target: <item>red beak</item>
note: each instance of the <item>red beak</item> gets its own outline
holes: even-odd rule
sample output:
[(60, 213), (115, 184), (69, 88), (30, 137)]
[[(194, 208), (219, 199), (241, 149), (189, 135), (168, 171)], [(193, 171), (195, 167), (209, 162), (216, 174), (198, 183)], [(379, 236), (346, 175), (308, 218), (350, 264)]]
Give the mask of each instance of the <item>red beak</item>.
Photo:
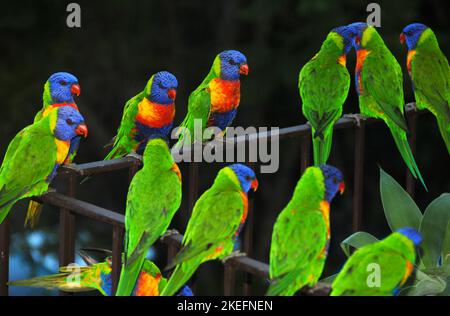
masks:
[(82, 137), (87, 138), (88, 134), (88, 129), (86, 125), (85, 124), (81, 124), (77, 126), (76, 131), (77, 135), (84, 136)]
[(175, 100), (177, 92), (176, 89), (169, 89), (168, 92), (168, 97), (173, 100)]
[(252, 181), (251, 186), (250, 188), (254, 190), (252, 191), (256, 191), (258, 188), (259, 184), (257, 179), (256, 178)]
[(249, 68), (247, 64), (242, 64), (239, 69), (239, 74), (248, 75), (249, 71)]
[(71, 87), (71, 92), (74, 96), (75, 95), (79, 96), (81, 91), (79, 84), (73, 84)]
[(403, 44), (404, 44), (405, 40), (406, 42), (406, 37), (404, 33), (401, 33), (399, 39), (400, 43)]
[(345, 189), (345, 183), (343, 182), (342, 181), (339, 185), (339, 191), (341, 195), (344, 193)]

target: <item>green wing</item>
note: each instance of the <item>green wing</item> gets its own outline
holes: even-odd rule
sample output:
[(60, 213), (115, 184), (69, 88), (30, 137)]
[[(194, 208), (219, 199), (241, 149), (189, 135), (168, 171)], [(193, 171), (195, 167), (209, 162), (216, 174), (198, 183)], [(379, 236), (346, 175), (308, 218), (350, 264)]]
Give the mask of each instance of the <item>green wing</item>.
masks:
[(444, 117), (450, 124), (450, 68), (446, 58), (438, 48), (436, 51), (425, 51), (421, 50), (414, 55), (411, 64), (411, 78), (414, 84), (414, 91), (416, 96), (417, 106), (420, 108), (427, 108), (438, 117)]
[(104, 159), (107, 160), (119, 157), (123, 157), (133, 151), (135, 143), (131, 136), (131, 132), (135, 125), (135, 118), (137, 114), (139, 101), (140, 103), (144, 96), (144, 92), (140, 93), (129, 100), (128, 100), (124, 107), (123, 114), (120, 125), (117, 132), (117, 135), (114, 142), (113, 148), (110, 152)]
[[(345, 296), (378, 296), (382, 295), (387, 296), (393, 295), (403, 278), (406, 272), (407, 259), (397, 250), (389, 246), (383, 241), (368, 245), (356, 251), (348, 260), (332, 284), (332, 296), (344, 295)], [(371, 283), (376, 280), (371, 278), (371, 274), (376, 273), (380, 271), (379, 284)]]
[[(202, 134), (206, 127), (210, 113), (211, 105), (211, 98), (209, 88), (209, 84), (212, 79), (216, 78), (212, 69), (208, 75), (203, 81), (197, 89), (192, 92), (189, 97), (188, 102), (188, 112), (185, 118), (180, 126), (186, 129), (179, 132), (179, 140), (176, 145), (176, 147), (181, 147), (181, 145), (189, 139), (191, 141), (188, 143), (193, 143), (194, 139), (191, 138), (196, 137), (195, 140), (202, 141), (202, 135), (194, 135), (194, 124), (196, 119), (201, 120), (201, 126)], [(187, 135), (187, 130), (191, 134)]]
[(406, 122), (403, 115), (404, 108), (403, 81), (402, 70), (396, 59), (387, 48), (380, 51), (369, 53), (364, 63), (361, 74), (363, 82), (364, 95), (369, 95), (375, 99), (382, 112), (381, 116), (385, 119), (393, 122), (400, 128), (406, 132), (408, 131)]
[(54, 141), (54, 137), (49, 131), (46, 125), (49, 121), (43, 121), (45, 122), (32, 125), (18, 133), (9, 146), (0, 170), (0, 224), (8, 213), (13, 204), (20, 199), (31, 196), (39, 195), (45, 192), (48, 188), (47, 178), (51, 173), (55, 165), (56, 159), (56, 145)]
[(304, 114), (316, 132), (316, 136), (320, 135), (342, 115), (342, 106), (347, 97), (350, 85), (350, 77), (347, 69), (336, 62), (330, 64), (319, 59), (315, 58), (309, 62), (302, 68), (299, 78), (299, 89), (303, 104), (302, 109)]

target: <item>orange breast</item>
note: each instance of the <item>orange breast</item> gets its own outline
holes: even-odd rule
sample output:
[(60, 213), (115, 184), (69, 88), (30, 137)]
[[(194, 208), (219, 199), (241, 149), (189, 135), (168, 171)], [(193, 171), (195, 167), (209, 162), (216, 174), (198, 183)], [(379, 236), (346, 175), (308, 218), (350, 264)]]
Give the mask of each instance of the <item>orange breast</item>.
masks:
[(346, 65), (346, 55), (345, 54), (341, 55), (338, 59), (338, 63), (345, 67)]
[(415, 54), (416, 54), (416, 50), (410, 50), (409, 52), (408, 50), (407, 59), (407, 69), (410, 74), (411, 71), (411, 63)]
[(145, 272), (141, 272), (138, 279), (136, 286), (136, 289), (135, 296), (159, 296), (159, 290), (158, 286), (161, 279), (161, 274), (156, 275), (156, 277), (154, 277), (149, 274)]
[(243, 224), (246, 220), (248, 212), (248, 197), (246, 193), (244, 192), (240, 192), (243, 203), (244, 204), (244, 208), (243, 215), (242, 215), (240, 223)]
[(229, 81), (216, 78), (211, 81), (209, 85), (210, 92), (211, 96), (211, 106), (213, 112), (227, 112), (236, 108), (239, 106), (240, 98), (240, 80), (233, 81)]
[(365, 49), (361, 49), (357, 51), (357, 62), (355, 70), (357, 76), (358, 82), (358, 87), (360, 94), (363, 92), (362, 78), (361, 75), (362, 68), (364, 64), (366, 58), (370, 53), (371, 52)]
[(136, 117), (136, 120), (145, 125), (155, 128), (160, 128), (167, 125), (171, 124), (175, 115), (175, 104), (165, 105), (158, 104), (152, 102), (145, 97), (138, 105), (138, 113)]

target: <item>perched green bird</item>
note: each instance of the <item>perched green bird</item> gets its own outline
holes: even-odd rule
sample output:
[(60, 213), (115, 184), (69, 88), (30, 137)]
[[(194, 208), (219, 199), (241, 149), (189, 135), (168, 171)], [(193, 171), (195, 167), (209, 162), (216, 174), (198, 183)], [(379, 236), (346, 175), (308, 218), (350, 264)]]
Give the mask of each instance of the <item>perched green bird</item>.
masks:
[(327, 165), (321, 165), (317, 167), (309, 167), (298, 182), (292, 197), (288, 204), (279, 215), (273, 229), (270, 253), (270, 267), (269, 274), (271, 282), (267, 295), (275, 295), (292, 296), (305, 285), (314, 286), (320, 278), (327, 257), (330, 238), (330, 226), (329, 215), (331, 202), (338, 191), (342, 194), (345, 188), (342, 174), (337, 168)]
[(440, 49), (437, 39), (433, 31), (428, 27), (419, 23), (413, 23), (404, 28), (400, 36), (401, 43), (406, 42), (408, 48), (407, 63), (407, 67), (413, 86), (417, 107), (420, 109), (427, 109), (434, 114), (437, 120), (440, 132), (450, 155), (450, 67), (447, 59)]
[(413, 272), (416, 259), (416, 248), (420, 245), (422, 238), (420, 234), (413, 228), (402, 228), (380, 241), (360, 248), (350, 256), (342, 269), (333, 282), (331, 296), (388, 296), (397, 295), (402, 287)]
[[(75, 95), (80, 96), (80, 86), (78, 83), (78, 79), (72, 74), (65, 72), (58, 72), (51, 75), (46, 82), (44, 86), (43, 99), (43, 107), (36, 115), (33, 122), (37, 122), (49, 114), (51, 110), (58, 107), (67, 106), (73, 107), (75, 110), (79, 110), (74, 100)], [(42, 208), (42, 204), (36, 201), (30, 200), (25, 225), (32, 227), (37, 223)], [(76, 155), (80, 144), (81, 137), (77, 136), (71, 140), (70, 144), (69, 153), (63, 164), (73, 163), (72, 162)]]
[[(51, 275), (37, 277), (25, 280), (12, 281), (7, 284), (10, 286), (22, 286), (55, 289), (66, 292), (83, 292), (97, 290), (104, 296), (112, 296), (112, 269), (111, 252), (108, 251), (109, 255), (103, 259), (103, 262), (99, 262), (81, 250), (80, 254), (89, 266), (84, 266), (72, 265), (60, 268), (60, 273)], [(158, 267), (151, 261), (145, 260), (134, 289), (132, 293), (133, 296), (158, 296), (168, 281), (162, 276)], [(178, 295), (185, 296), (193, 296), (191, 291), (186, 285)]]
[(390, 130), (399, 151), (403, 159), (414, 177), (418, 178), (427, 189), (416, 163), (410, 148), (407, 137), (408, 130), (404, 114), (403, 76), (401, 68), (397, 61), (384, 43), (381, 37), (373, 26), (369, 26), (365, 23), (360, 22), (348, 25), (347, 27), (350, 31), (352, 40), (357, 54), (357, 62), (355, 72), (355, 80), (356, 90), (359, 96), (359, 103), (361, 114), (368, 117), (380, 118), (386, 123)]
[(250, 189), (257, 190), (258, 182), (252, 169), (242, 164), (233, 164), (220, 170), (213, 184), (196, 202), (183, 239), (183, 247), (170, 264), (168, 268), (177, 266), (160, 296), (172, 296), (182, 285), (186, 283), (202, 263), (211, 260), (224, 258), (232, 253), (235, 241), (247, 217), (248, 204), (247, 193)]
[(166, 141), (160, 138), (153, 138), (148, 141), (143, 157), (143, 167), (134, 177), (130, 185), (127, 198), (127, 205), (125, 217), (125, 256), (116, 296), (129, 296), (133, 290), (144, 260), (151, 245), (165, 233), (173, 217), (180, 206), (182, 194), (182, 183), (180, 170), (172, 157)]
[(28, 197), (38, 196), (46, 192), (50, 183), (53, 179), (59, 166), (64, 163), (69, 153), (70, 143), (73, 138), (79, 136), (87, 137), (88, 129), (84, 123), (84, 119), (78, 111), (69, 106), (65, 106), (54, 109), (43, 119), (21, 130), (14, 138), (9, 145), (0, 168), (0, 224), (4, 220), (13, 205), (19, 200)]
[(308, 120), (311, 125), (312, 133), (314, 160), (315, 165), (325, 164), (329, 156), (331, 149), (333, 130), (334, 123), (341, 117), (343, 105), (347, 97), (350, 85), (350, 76), (346, 68), (346, 54), (350, 51), (352, 44), (346, 33), (348, 32), (346, 27), (337, 27), (330, 32), (322, 45), (320, 50), (301, 70), (299, 76), (299, 89), (302, 102), (302, 110), (304, 115)]
[(175, 111), (175, 102), (178, 85), (176, 77), (172, 74), (166, 71), (162, 71), (153, 75), (147, 83), (144, 90), (126, 102), (124, 109), (121, 123), (114, 141), (113, 147), (109, 154), (105, 157), (105, 160), (126, 156), (127, 154), (134, 153), (142, 155), (146, 147), (147, 141), (150, 137), (157, 135), (167, 137), (172, 128)]
[[(209, 137), (204, 135), (205, 129), (209, 127), (217, 127), (224, 133), (226, 129), (232, 122), (236, 115), (240, 100), (240, 76), (248, 74), (249, 70), (246, 58), (240, 51), (228, 50), (222, 52), (216, 56), (210, 71), (201, 84), (190, 95), (188, 101), (188, 112), (180, 127), (179, 133), (179, 139), (174, 148), (179, 148), (185, 144), (191, 144), (195, 141), (207, 141)], [(195, 126), (196, 120), (200, 129), (196, 133)]]

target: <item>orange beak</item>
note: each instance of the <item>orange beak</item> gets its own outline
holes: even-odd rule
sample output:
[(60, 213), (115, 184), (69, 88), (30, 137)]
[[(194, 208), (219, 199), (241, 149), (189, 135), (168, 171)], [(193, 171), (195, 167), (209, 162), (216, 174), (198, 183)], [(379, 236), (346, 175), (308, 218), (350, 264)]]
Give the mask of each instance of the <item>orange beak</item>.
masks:
[(404, 33), (401, 33), (399, 39), (400, 43), (403, 44), (404, 44), (405, 40), (406, 42), (406, 37)]
[(239, 69), (239, 74), (248, 75), (249, 71), (249, 68), (247, 64), (242, 64)]
[(172, 166), (171, 170), (176, 173), (180, 181), (182, 181), (182, 176), (179, 168), (177, 164), (175, 162)]
[(344, 193), (345, 189), (345, 183), (343, 182), (342, 181), (339, 185), (339, 191), (341, 195)]
[(176, 89), (169, 89), (168, 92), (168, 97), (173, 100), (175, 100), (177, 92)]
[(81, 91), (79, 84), (73, 84), (71, 87), (71, 92), (74, 96), (75, 95), (79, 96)]
[(82, 124), (78, 125), (75, 131), (76, 131), (77, 135), (84, 136), (82, 137), (87, 138), (88, 134), (88, 129), (86, 125), (85, 124)]
[(256, 191), (258, 189), (259, 183), (257, 179), (256, 178), (252, 181), (251, 186), (250, 188), (254, 190), (252, 191)]

